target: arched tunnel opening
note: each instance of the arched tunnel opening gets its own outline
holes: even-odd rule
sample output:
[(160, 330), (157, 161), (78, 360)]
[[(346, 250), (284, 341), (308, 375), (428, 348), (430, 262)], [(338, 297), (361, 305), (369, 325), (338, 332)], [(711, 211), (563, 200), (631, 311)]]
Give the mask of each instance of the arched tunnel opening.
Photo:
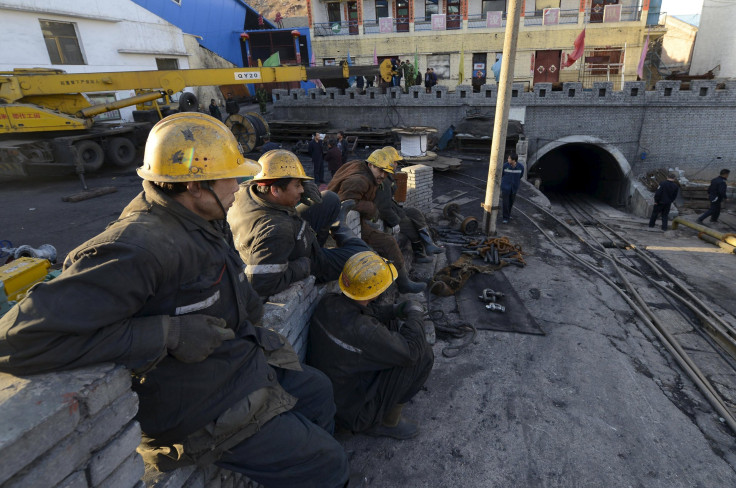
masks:
[(557, 194), (580, 193), (586, 194), (614, 206), (620, 206), (625, 205), (625, 193), (627, 186), (626, 178), (616, 158), (605, 149), (594, 144), (582, 143), (568, 143), (552, 149), (536, 161), (529, 169), (528, 180), (533, 183), (537, 177), (540, 181), (540, 188), (546, 195)]

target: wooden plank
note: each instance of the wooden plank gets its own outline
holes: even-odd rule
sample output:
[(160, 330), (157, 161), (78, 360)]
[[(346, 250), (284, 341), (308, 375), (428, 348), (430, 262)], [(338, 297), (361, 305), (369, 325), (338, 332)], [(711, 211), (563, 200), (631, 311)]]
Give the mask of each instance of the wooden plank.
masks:
[(117, 192), (117, 187), (101, 187), (95, 189), (87, 190), (74, 194), (68, 196), (62, 197), (62, 201), (67, 202), (72, 202), (72, 203), (98, 197), (100, 196)]

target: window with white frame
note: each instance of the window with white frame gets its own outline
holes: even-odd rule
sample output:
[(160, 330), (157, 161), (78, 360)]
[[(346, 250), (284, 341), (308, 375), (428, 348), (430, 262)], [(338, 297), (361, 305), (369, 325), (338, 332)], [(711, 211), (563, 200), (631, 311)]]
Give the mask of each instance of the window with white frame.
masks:
[(77, 34), (75, 23), (46, 20), (39, 20), (44, 39), (50, 59), (51, 64), (64, 65), (82, 65), (86, 64), (83, 57)]
[(425, 0), (425, 21), (430, 22), (432, 14), (439, 14), (438, 0)]

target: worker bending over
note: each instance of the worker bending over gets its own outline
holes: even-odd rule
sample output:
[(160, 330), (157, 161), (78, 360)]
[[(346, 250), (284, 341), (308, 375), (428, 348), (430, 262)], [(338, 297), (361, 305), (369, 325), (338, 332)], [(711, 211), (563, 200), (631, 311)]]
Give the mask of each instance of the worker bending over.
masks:
[[(285, 289), (294, 282), (313, 274), (319, 283), (337, 279), (347, 259), (358, 252), (370, 249), (367, 244), (353, 234), (344, 222), (345, 213), (350, 209), (348, 203), (343, 210), (337, 195), (330, 191), (321, 192), (306, 174), (297, 156), (286, 150), (272, 150), (260, 157), (261, 171), (251, 182), (243, 184), (228, 215), (228, 220), (233, 230), (235, 245), (246, 265), (245, 275), (255, 290), (263, 297), (268, 297)], [(330, 249), (323, 247), (330, 234), (339, 247)]]
[(137, 418), (144, 436), (139, 450), (145, 460), (164, 472), (194, 463), (204, 466), (211, 464), (243, 474), (267, 487), (343, 487), (349, 478), (346, 452), (332, 437), (335, 410), (330, 381), (317, 369), (301, 365), (291, 346), (277, 333), (259, 326), (263, 310), (261, 301), (243, 275), (243, 263), (234, 248), (225, 218), (238, 186), (236, 178), (251, 178), (258, 170), (257, 163), (243, 159), (234, 136), (223, 123), (207, 115), (187, 111), (167, 117), (155, 124), (148, 137), (143, 164), (138, 173), (143, 180), (143, 190), (104, 231), (68, 254), (60, 277), (38, 285), (0, 320), (0, 372), (23, 375), (71, 369), (111, 361), (132, 370), (132, 387), (139, 399)]
[(419, 293), (427, 287), (425, 283), (410, 281), (401, 251), (395, 238), (388, 233), (380, 230), (378, 209), (374, 201), (379, 184), (383, 181), (387, 173), (393, 173), (393, 164), (388, 155), (381, 150), (375, 150), (365, 161), (357, 160), (349, 162), (339, 168), (328, 185), (328, 189), (336, 192), (343, 203), (351, 199), (355, 201), (354, 209), (360, 213), (361, 219), (361, 238), (380, 255), (394, 263), (397, 269), (398, 276), (396, 281), (400, 293)]
[(385, 226), (393, 229), (392, 233), (395, 237), (400, 233), (406, 236), (411, 243), (416, 262), (423, 263), (432, 262), (431, 258), (426, 253), (437, 254), (443, 253), (443, 249), (435, 245), (430, 234), (425, 217), (419, 209), (407, 206), (403, 207), (393, 199), (396, 188), (396, 183), (393, 175), (399, 163), (403, 159), (397, 150), (391, 146), (387, 146), (382, 149), (390, 158), (394, 171), (386, 174), (385, 178), (378, 187), (376, 194), (375, 201), (380, 217), (383, 221)]
[(408, 301), (395, 305), (379, 306), (373, 303), (391, 284), (397, 276), (396, 268), (374, 252), (363, 252), (349, 258), (338, 282), (343, 294), (328, 294), (319, 303), (312, 317), (309, 333), (308, 363), (324, 372), (332, 380), (337, 408), (336, 420), (339, 426), (354, 432), (404, 439), (415, 437), (419, 431), (418, 426), (401, 416), (402, 408), (423, 386), (432, 368), (434, 357), (423, 330), (423, 308), (418, 302)]

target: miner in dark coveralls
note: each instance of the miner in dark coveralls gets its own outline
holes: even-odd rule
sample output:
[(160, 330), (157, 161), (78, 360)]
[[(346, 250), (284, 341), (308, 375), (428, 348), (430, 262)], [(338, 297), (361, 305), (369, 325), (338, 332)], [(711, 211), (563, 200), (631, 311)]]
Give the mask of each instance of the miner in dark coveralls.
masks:
[(328, 294), (319, 303), (312, 317), (309, 335), (308, 363), (325, 372), (332, 382), (334, 388), (338, 425), (350, 431), (402, 439), (414, 438), (419, 432), (418, 426), (401, 415), (403, 407), (423, 386), (432, 368), (434, 358), (431, 346), (426, 341), (423, 326), (424, 309), (419, 302), (407, 301), (394, 305), (378, 305), (374, 302), (390, 285), (396, 277), (396, 268), (373, 251), (358, 253), (348, 260), (338, 282), (343, 294)]
[(236, 178), (250, 178), (260, 170), (255, 162), (243, 159), (234, 136), (223, 123), (205, 114), (186, 112), (164, 118), (151, 129), (139, 175), (144, 179), (143, 190), (105, 230), (68, 254), (60, 277), (38, 285), (0, 320), (0, 371), (22, 376), (113, 361), (130, 369), (140, 405), (136, 418), (140, 423), (144, 438), (139, 450), (147, 462), (164, 471), (195, 463), (203, 466), (211, 464), (242, 473), (268, 487), (343, 487), (349, 479), (346, 452), (332, 437), (335, 410), (330, 382), (323, 373), (301, 364), (290, 345), (279, 334), (260, 326), (263, 305), (243, 274), (244, 265), (234, 248), (225, 218), (238, 186)]

